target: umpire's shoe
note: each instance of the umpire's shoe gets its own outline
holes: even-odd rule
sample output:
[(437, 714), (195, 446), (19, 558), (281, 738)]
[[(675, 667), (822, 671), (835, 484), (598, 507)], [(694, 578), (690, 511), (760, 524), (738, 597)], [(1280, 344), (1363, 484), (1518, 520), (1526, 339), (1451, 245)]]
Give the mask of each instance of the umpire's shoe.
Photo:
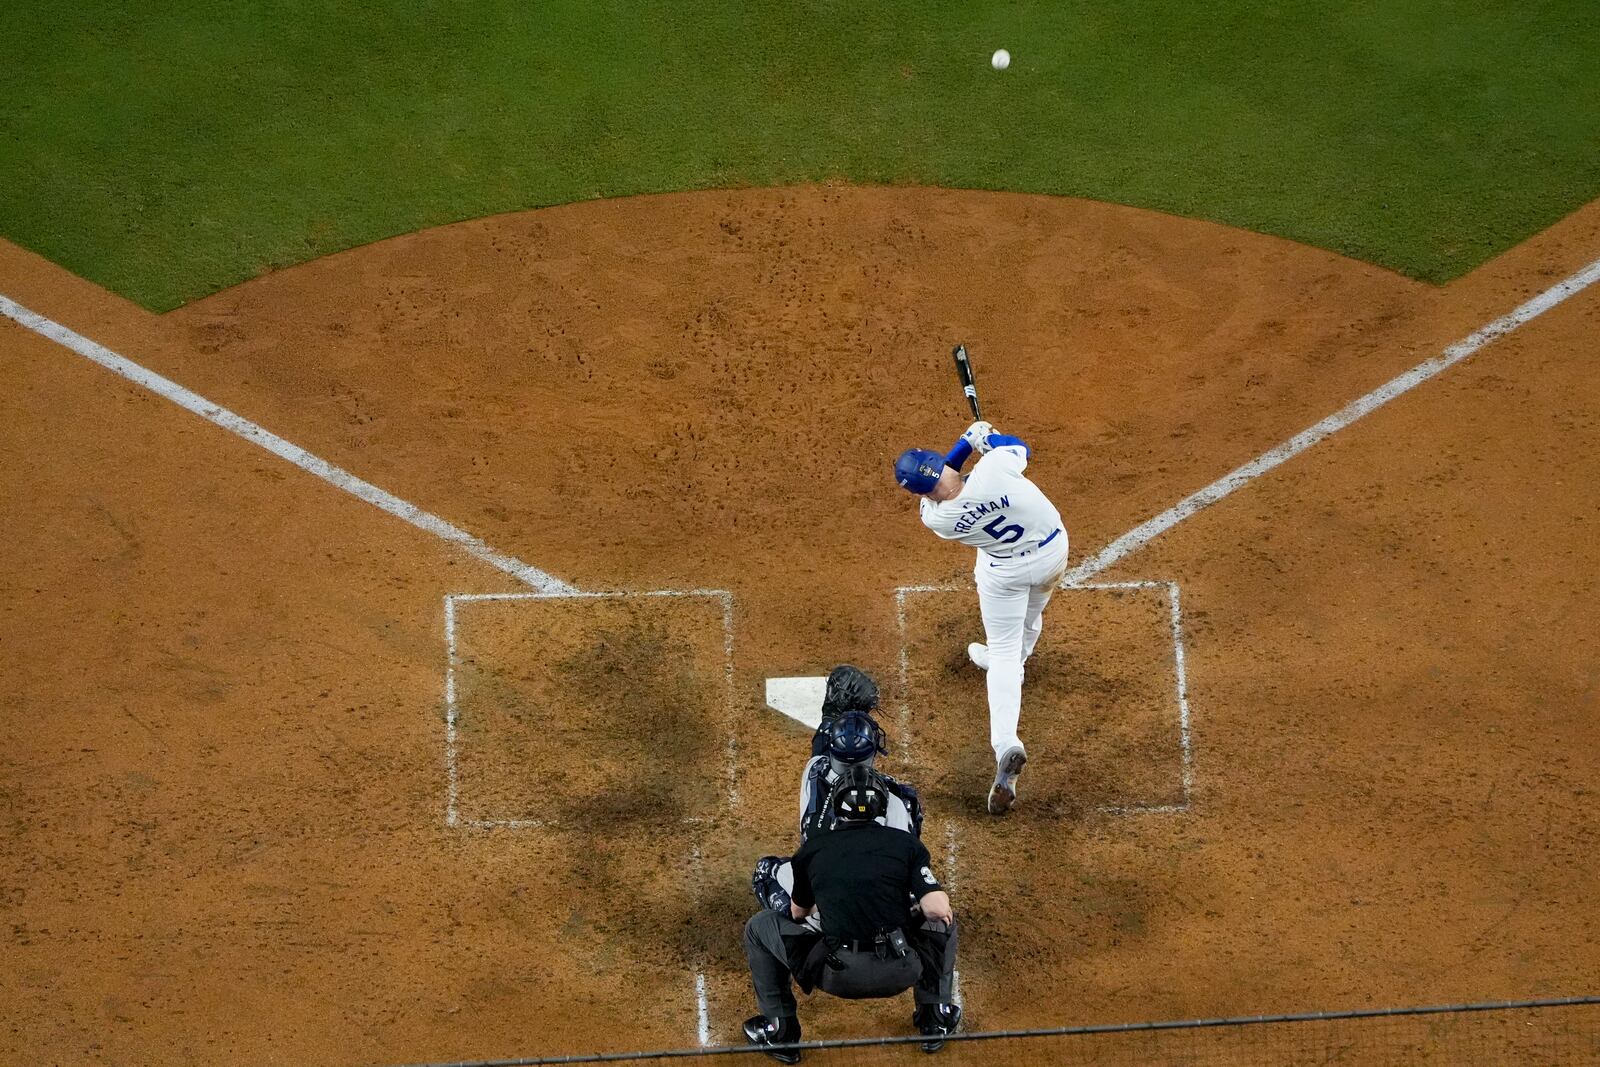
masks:
[(781, 1063), (794, 1064), (800, 1062), (801, 1054), (798, 1049), (777, 1048), (773, 1046), (798, 1042), (801, 1037), (801, 1028), (797, 1017), (790, 1016), (773, 1021), (762, 1015), (756, 1015), (745, 1021), (743, 1028), (748, 1042), (752, 1045), (761, 1047), (765, 1054)]
[(927, 1053), (933, 1053), (939, 1051), (945, 1043), (944, 1038), (958, 1029), (961, 1018), (961, 1008), (954, 1004), (940, 1004), (938, 1005), (919, 1005), (914, 1012), (913, 1021), (919, 1032), (927, 1039), (921, 1043), (922, 1050)]
[(1018, 779), (1026, 763), (1027, 758), (1022, 748), (1014, 746), (1005, 751), (998, 762), (996, 778), (988, 794), (987, 805), (988, 812), (993, 815), (1002, 815), (1011, 810), (1017, 799), (1017, 787)]

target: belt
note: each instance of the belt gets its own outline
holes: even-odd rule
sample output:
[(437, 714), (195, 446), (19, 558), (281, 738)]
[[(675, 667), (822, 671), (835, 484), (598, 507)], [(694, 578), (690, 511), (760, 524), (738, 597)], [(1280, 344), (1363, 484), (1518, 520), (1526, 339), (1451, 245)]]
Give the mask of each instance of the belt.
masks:
[(872, 938), (856, 939), (826, 939), (829, 946), (833, 951), (860, 952), (875, 952), (889, 943), (889, 934), (879, 934)]
[(1033, 548), (1019, 551), (1011, 554), (1002, 555), (997, 553), (989, 552), (984, 553), (994, 558), (1005, 559), (1024, 557), (1040, 550), (1052, 541), (1062, 532), (1061, 528), (1057, 528)]

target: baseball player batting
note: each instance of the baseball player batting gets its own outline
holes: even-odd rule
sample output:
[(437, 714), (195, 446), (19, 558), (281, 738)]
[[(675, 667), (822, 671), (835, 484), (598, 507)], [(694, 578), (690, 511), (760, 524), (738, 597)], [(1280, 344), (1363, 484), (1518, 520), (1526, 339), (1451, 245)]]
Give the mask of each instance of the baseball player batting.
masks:
[[(996, 432), (991, 423), (974, 421), (946, 456), (926, 449), (908, 448), (895, 462), (897, 484), (920, 497), (921, 522), (942, 539), (958, 541), (977, 549), (974, 573), (986, 642), (967, 646), (973, 664), (986, 671), (991, 741), (998, 770), (987, 801), (990, 814), (1003, 815), (1017, 802), (1018, 778), (1028, 758), (1018, 733), (1024, 665), (1037, 644), (1042, 628), (1042, 613), (1066, 568), (1069, 541), (1058, 511), (1039, 488), (1024, 475), (1031, 449), (1019, 438)], [(959, 473), (974, 451), (981, 456), (968, 477)]]

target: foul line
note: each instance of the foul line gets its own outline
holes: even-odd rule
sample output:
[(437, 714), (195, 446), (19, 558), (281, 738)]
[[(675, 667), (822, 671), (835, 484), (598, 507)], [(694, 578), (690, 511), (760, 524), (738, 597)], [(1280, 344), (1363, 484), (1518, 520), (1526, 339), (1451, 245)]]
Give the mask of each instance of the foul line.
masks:
[(1506, 335), (1579, 292), (1600, 279), (1600, 259), (1447, 348), (1442, 353), (1405, 372), (1281, 444), (1184, 499), (1171, 508), (1117, 538), (1091, 558), (1068, 571), (1062, 580), (1062, 586), (1073, 586), (1097, 574), (1197, 512), (1227, 496), (1272, 469)]
[(710, 1028), (705, 973), (703, 969), (695, 971), (695, 987), (697, 1003), (697, 1039), (700, 1047), (704, 1048), (710, 1046)]
[(26, 328), (151, 391), (342, 490), (460, 548), (481, 561), (542, 592), (575, 593), (575, 588), (546, 572), (500, 552), (460, 528), (328, 462), (174, 382), (139, 365), (93, 341), (0, 295), (0, 313)]

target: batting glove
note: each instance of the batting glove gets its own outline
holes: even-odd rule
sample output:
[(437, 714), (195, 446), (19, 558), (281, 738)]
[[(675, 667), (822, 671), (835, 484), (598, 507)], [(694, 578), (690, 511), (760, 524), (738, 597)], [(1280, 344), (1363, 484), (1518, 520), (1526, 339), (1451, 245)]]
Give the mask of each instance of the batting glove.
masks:
[(989, 422), (980, 420), (973, 423), (962, 435), (962, 439), (968, 443), (974, 451), (981, 455), (991, 450), (988, 437), (996, 432), (994, 427)]

